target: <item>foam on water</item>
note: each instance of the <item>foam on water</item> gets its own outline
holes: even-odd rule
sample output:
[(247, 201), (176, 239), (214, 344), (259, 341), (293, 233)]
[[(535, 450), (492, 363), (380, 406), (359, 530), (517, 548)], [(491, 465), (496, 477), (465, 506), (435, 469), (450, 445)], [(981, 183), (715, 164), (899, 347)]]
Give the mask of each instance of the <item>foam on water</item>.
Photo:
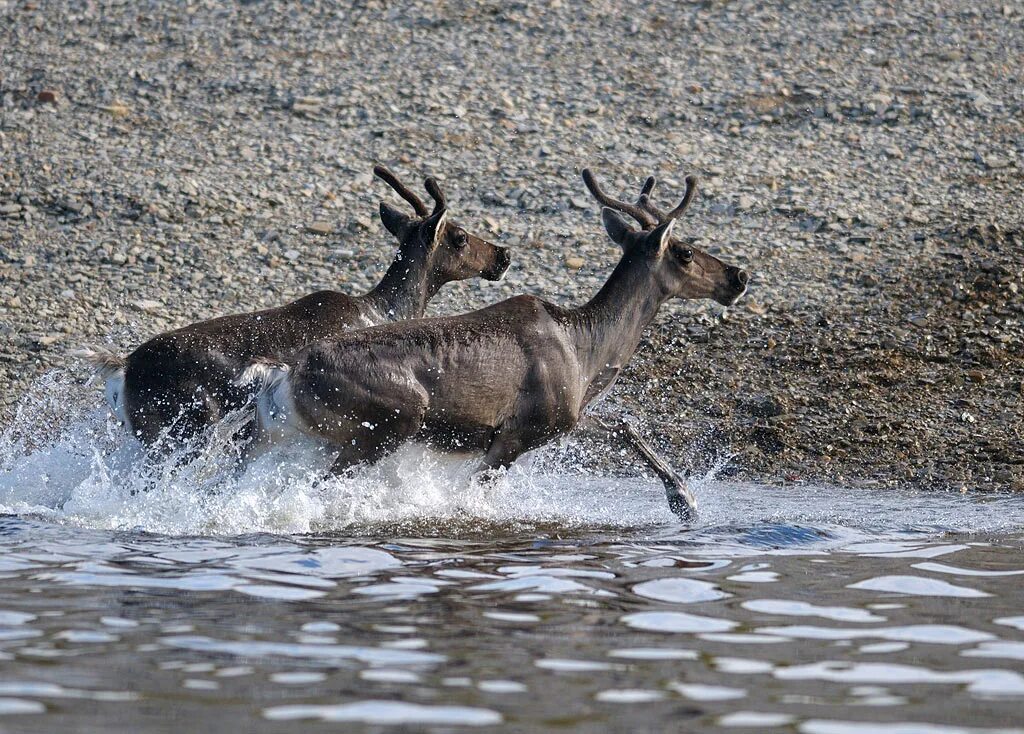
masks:
[[(487, 525), (552, 525), (581, 528), (657, 528), (656, 532), (674, 537), (683, 529), (668, 509), (660, 483), (653, 480), (580, 476), (565, 451), (556, 446), (542, 453), (539, 461), (523, 461), (492, 483), (472, 479), (478, 458), (446, 459), (421, 447), (407, 446), (390, 459), (347, 478), (324, 478), (332, 457), (321, 445), (276, 447), (240, 473), (235, 469), (241, 448), (231, 441), (231, 422), (215, 430), (198, 454), (186, 460), (174, 455), (160, 462), (145, 458), (141, 446), (112, 420), (95, 387), (78, 385), (68, 373), (54, 372), (41, 379), (20, 402), (14, 421), (0, 433), (0, 513), (34, 516), (58, 523), (114, 530), (138, 530), (173, 535), (233, 535), (260, 532), (280, 534), (343, 531), (406, 525), (422, 530)], [(1016, 498), (963, 496), (951, 493), (874, 491), (805, 486), (783, 488), (718, 482), (712, 477), (691, 478), (701, 514), (689, 537), (724, 546), (732, 544), (752, 548), (850, 544), (897, 532), (998, 531), (1024, 527), (1024, 508)]]
[[(407, 446), (379, 466), (366, 468), (347, 478), (324, 478), (332, 457), (324, 447), (312, 443), (274, 448), (239, 473), (236, 468), (241, 448), (230, 440), (232, 421), (214, 431), (196, 455), (186, 460), (178, 453), (158, 462), (145, 456), (142, 446), (115, 423), (92, 388), (77, 385), (68, 374), (55, 372), (41, 379), (19, 404), (15, 419), (0, 435), (0, 513), (35, 516), (70, 525), (118, 530), (140, 530), (174, 535), (323, 532), (358, 527), (430, 522), (481, 520), (492, 523), (546, 523), (633, 526), (672, 522), (659, 485), (643, 481), (561, 479), (559, 475), (534, 471), (527, 460), (489, 484), (471, 478), (480, 458), (449, 459), (421, 447)], [(635, 502), (637, 492), (645, 495), (645, 502)]]

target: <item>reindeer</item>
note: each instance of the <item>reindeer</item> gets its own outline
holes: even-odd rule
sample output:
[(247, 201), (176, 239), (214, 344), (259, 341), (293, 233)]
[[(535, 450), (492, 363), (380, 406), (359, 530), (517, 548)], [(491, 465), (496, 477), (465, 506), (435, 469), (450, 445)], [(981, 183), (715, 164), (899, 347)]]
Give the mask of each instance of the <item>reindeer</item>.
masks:
[(428, 302), (445, 283), (479, 276), (489, 280), (502, 280), (511, 262), (509, 251), (473, 235), (449, 219), (446, 198), (435, 178), (427, 178), (424, 185), (434, 202), (433, 211), (389, 170), (379, 164), (373, 171), (411, 205), (416, 216), (409, 216), (381, 201), (379, 213), (385, 228), (400, 241), (396, 257), (378, 285), (360, 297), (329, 290), (318, 291), (281, 307), (205, 320), (152, 338), (125, 357), (95, 346), (77, 353), (93, 364), (106, 383), (106, 396), (116, 416), (148, 446), (159, 445), (162, 439), (176, 443), (190, 440), (227, 413), (246, 404), (251, 395), (234, 383), (237, 377), (254, 358), (270, 355), (283, 359), (311, 342), (339, 336), (347, 330), (422, 316)]
[[(395, 323), (352, 332), (306, 346), (287, 362), (258, 361), (245, 370), (241, 381), (260, 381), (256, 412), (261, 442), (285, 439), (296, 432), (321, 439), (338, 452), (332, 470), (338, 474), (355, 465), (374, 462), (413, 438), (447, 452), (481, 452), (481, 472), (507, 467), (521, 455), (573, 430), (587, 406), (611, 387), (640, 342), (642, 332), (669, 298), (711, 298), (728, 307), (746, 291), (748, 274), (672, 237), (674, 222), (687, 210), (696, 190), (696, 177), (687, 177), (685, 197), (671, 212), (663, 213), (649, 201), (655, 180), (649, 178), (635, 206), (606, 198), (589, 171), (582, 172), (589, 189), (605, 205), (601, 214), (607, 234), (624, 250), (620, 262), (599, 292), (581, 308), (565, 308), (525, 294), (468, 314)], [(617, 211), (629, 213), (643, 228), (634, 230)]]

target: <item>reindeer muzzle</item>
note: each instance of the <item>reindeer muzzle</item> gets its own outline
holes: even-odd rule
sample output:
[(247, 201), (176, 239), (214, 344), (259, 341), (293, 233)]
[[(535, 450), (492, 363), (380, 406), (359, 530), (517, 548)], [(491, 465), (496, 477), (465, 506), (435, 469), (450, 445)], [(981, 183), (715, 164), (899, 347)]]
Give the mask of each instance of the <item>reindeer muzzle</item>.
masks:
[(501, 247), (496, 247), (497, 255), (496, 253), (494, 264), (490, 267), (481, 272), (481, 276), (487, 280), (494, 281), (499, 281), (503, 279), (509, 268), (511, 263), (511, 253), (507, 248)]
[(727, 270), (728, 286), (714, 296), (714, 300), (724, 306), (730, 306), (737, 302), (742, 295), (746, 292), (750, 277), (747, 272), (731, 265)]

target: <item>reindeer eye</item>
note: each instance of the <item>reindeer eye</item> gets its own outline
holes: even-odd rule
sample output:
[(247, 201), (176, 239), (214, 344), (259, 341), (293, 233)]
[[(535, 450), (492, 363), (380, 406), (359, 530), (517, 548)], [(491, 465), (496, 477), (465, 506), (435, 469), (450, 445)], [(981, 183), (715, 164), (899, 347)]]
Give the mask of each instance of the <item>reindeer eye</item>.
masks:
[(674, 250), (677, 257), (683, 264), (689, 264), (694, 259), (694, 254), (691, 249), (680, 247), (676, 247)]
[(453, 243), (456, 247), (460, 248), (465, 247), (468, 243), (468, 235), (464, 232), (459, 232), (455, 235)]

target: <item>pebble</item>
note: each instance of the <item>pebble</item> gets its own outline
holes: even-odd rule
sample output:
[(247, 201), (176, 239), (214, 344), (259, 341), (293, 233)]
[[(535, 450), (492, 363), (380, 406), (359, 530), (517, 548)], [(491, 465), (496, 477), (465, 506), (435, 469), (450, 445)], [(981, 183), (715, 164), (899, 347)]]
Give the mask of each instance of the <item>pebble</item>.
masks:
[(332, 233), (333, 229), (330, 223), (325, 221), (315, 221), (305, 226), (307, 231), (313, 234), (324, 236), (330, 235)]
[[(634, 200), (645, 175), (658, 175), (655, 202), (668, 209), (681, 197), (683, 174), (696, 172), (703, 184), (674, 233), (753, 273), (750, 291), (724, 321), (710, 301), (670, 302), (654, 321), (608, 401), (664, 430), (665, 447), (707, 471), (710, 453), (731, 454), (741, 476), (771, 481), (790, 474), (816, 482), (866, 476), (886, 483), (919, 472), (920, 457), (934, 457), (931, 485), (992, 476), (1009, 462), (979, 451), (979, 432), (994, 455), (1019, 455), (1020, 436), (1007, 401), (1020, 399), (1020, 379), (1010, 377), (1024, 332), (1020, 182), (1019, 83), (1007, 70), (1007, 50), (1019, 47), (1016, 25), (966, 13), (963, 3), (935, 0), (923, 24), (912, 4), (844, 5), (840, 23), (823, 17), (812, 0), (744, 12), (732, 3), (662, 3), (654, 15), (615, 24), (623, 9), (608, 0), (586, 6), (521, 3), (476, 28), (471, 53), (444, 6), (425, 3), (401, 18), (387, 4), (369, 3), (355, 16), (311, 0), (287, 12), (235, 12), (244, 22), (226, 24), (218, 3), (146, 5), (142, 24), (134, 4), (78, 4), (73, 14), (50, 14), (32, 33), (6, 34), (0, 119), (0, 357), (2, 414), (40, 372), (65, 365), (64, 344), (106, 339), (128, 349), (148, 334), (210, 315), (273, 306), (325, 285), (362, 293), (377, 282), (396, 246), (376, 217), (378, 200), (411, 209), (371, 172), (374, 162), (386, 163), (431, 207), (422, 179), (436, 174), (448, 196), (451, 216), (468, 230), (512, 249), (514, 265), (503, 283), (448, 285), (431, 304), (429, 314), (455, 313), (528, 291), (568, 306), (591, 297), (619, 257), (578, 174), (591, 165), (611, 195)], [(751, 416), (731, 396), (771, 396), (785, 407), (781, 415)], [(694, 29), (692, 43), (669, 40), (663, 55), (649, 55), (656, 29)], [(173, 42), (153, 56), (131, 52), (154, 29)], [(211, 53), (222, 73), (207, 76), (193, 64)], [(692, 449), (713, 419), (714, 447)], [(46, 347), (36, 341), (39, 334), (65, 336)], [(396, 26), (420, 31), (396, 41)]]
[(159, 301), (147, 299), (140, 300), (132, 301), (132, 306), (137, 310), (144, 313), (153, 314), (157, 314), (163, 311), (165, 308), (164, 304)]
[(773, 396), (764, 396), (744, 402), (743, 406), (747, 413), (755, 417), (775, 417), (783, 415), (786, 411), (786, 406), (782, 401)]
[(322, 100), (315, 97), (307, 97), (297, 97), (291, 106), (294, 113), (306, 115), (314, 115), (320, 112), (322, 105)]
[(115, 102), (101, 108), (114, 117), (124, 117), (130, 114), (131, 110), (126, 104), (119, 102)]

